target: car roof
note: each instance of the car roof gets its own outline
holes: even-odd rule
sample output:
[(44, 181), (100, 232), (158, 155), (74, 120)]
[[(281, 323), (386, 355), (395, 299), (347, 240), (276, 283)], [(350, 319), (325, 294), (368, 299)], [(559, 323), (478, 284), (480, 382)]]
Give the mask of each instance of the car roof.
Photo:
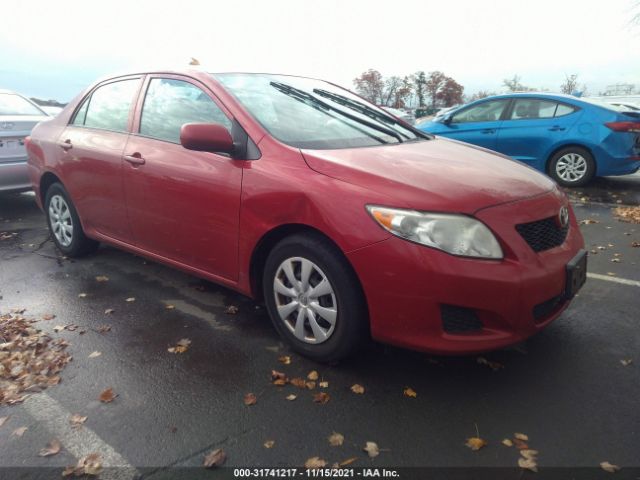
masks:
[(512, 92), (490, 96), (482, 99), (483, 100), (490, 98), (508, 98), (529, 97), (546, 98), (559, 99), (563, 99), (577, 101), (581, 99), (575, 96), (561, 93), (545, 92), (529, 91), (531, 92)]

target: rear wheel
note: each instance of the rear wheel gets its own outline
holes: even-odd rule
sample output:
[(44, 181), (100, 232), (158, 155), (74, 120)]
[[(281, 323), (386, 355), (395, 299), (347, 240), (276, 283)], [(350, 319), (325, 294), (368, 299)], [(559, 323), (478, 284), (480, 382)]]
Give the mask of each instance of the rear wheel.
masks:
[(295, 235), (279, 242), (270, 253), (265, 266), (263, 281), (265, 303), (275, 328), (294, 350), (317, 361), (330, 362), (339, 360), (355, 352), (368, 336), (367, 329), (367, 312), (359, 281), (342, 255), (330, 242), (317, 235)]
[(70, 257), (78, 257), (95, 251), (99, 245), (99, 243), (87, 237), (84, 233), (76, 210), (68, 194), (61, 183), (53, 183), (48, 189), (46, 193), (45, 204), (45, 212), (50, 232), (56, 245), (61, 252)]
[(595, 174), (595, 162), (592, 155), (586, 149), (579, 147), (567, 147), (555, 153), (549, 161), (548, 171), (549, 175), (561, 185), (567, 187), (577, 187), (585, 185), (592, 179)]

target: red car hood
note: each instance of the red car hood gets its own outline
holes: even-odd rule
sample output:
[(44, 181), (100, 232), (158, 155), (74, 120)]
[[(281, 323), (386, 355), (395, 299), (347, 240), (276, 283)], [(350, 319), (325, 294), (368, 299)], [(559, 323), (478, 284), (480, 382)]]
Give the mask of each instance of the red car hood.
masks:
[(302, 150), (302, 154), (310, 168), (322, 174), (385, 194), (397, 202), (396, 206), (423, 210), (471, 213), (483, 208), (539, 195), (554, 189), (554, 182), (540, 173), (513, 160), (485, 149), (439, 138), (433, 140), (384, 146), (335, 150)]

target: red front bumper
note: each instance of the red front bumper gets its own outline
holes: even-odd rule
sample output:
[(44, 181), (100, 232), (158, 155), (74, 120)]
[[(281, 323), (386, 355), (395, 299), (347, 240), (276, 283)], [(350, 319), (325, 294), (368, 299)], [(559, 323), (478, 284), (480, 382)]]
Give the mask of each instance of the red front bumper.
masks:
[[(556, 318), (569, 303), (565, 300), (556, 304), (542, 316), (534, 317), (534, 308), (552, 299), (561, 297), (564, 291), (566, 278), (566, 265), (584, 245), (574, 214), (570, 213), (570, 227), (563, 245), (538, 253), (534, 252), (514, 227), (518, 224), (531, 222), (557, 215), (561, 205), (569, 202), (557, 191), (539, 197), (480, 210), (475, 215), (491, 228), (502, 245), (505, 257), (502, 261), (481, 260), (458, 257), (394, 237), (353, 252), (348, 255), (363, 285), (369, 308), (372, 335), (375, 339), (404, 347), (441, 354), (469, 354), (503, 347), (527, 338), (543, 328)], [(470, 333), (447, 333), (442, 326), (441, 305), (449, 305), (473, 310), (483, 325), (481, 329)]]

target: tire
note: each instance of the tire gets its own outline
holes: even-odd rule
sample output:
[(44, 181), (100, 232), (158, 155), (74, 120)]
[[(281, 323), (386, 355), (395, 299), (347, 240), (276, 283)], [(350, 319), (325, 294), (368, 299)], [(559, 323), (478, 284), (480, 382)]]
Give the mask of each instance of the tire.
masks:
[(596, 165), (593, 157), (590, 152), (583, 148), (575, 146), (571, 146), (560, 150), (551, 157), (548, 166), (548, 174), (559, 184), (566, 187), (580, 187), (586, 185), (594, 177), (596, 170)]
[(68, 193), (60, 182), (51, 184), (46, 193), (44, 207), (47, 223), (56, 247), (65, 255), (69, 257), (79, 257), (93, 252), (99, 247), (99, 242), (88, 238), (82, 229), (81, 223), (74, 205), (73, 204)]
[[(327, 363), (335, 362), (354, 354), (369, 337), (367, 308), (359, 281), (345, 257), (330, 242), (319, 235), (296, 234), (281, 241), (272, 249), (267, 258), (263, 274), (263, 287), (265, 303), (271, 319), (277, 331), (295, 351), (316, 361)], [(303, 268), (308, 274), (307, 290), (304, 289)], [(295, 277), (291, 283), (289, 273)]]

